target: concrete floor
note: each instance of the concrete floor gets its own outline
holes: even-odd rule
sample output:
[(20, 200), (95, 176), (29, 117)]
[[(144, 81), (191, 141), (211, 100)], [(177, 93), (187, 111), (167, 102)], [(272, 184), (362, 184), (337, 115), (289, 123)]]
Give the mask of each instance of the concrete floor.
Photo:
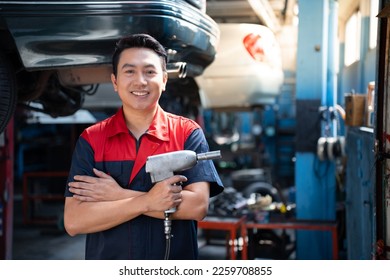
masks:
[[(84, 252), (85, 236), (83, 235), (72, 237), (54, 228), (31, 226), (17, 226), (14, 230), (13, 260), (80, 260), (84, 259)], [(205, 260), (212, 259), (218, 259), (222, 260), (225, 259), (226, 249), (224, 246), (216, 245), (209, 245), (200, 247), (199, 259)]]
[(61, 230), (55, 225), (25, 225), (23, 224), (21, 196), (17, 195), (16, 194), (14, 202), (13, 256), (12, 259), (19, 260), (77, 260), (84, 259), (84, 248), (85, 236), (79, 235), (81, 236), (72, 237), (68, 235), (62, 230)]
[(41, 228), (34, 226), (22, 227), (14, 229), (13, 255), (13, 259), (18, 260), (79, 260), (84, 259), (84, 245), (85, 237), (81, 236), (71, 237), (64, 233), (50, 228)]
[[(84, 259), (85, 236), (83, 235), (72, 237), (68, 235), (62, 230), (58, 229), (57, 225), (37, 225), (29, 226), (23, 224), (22, 215), (21, 211), (22, 207), (21, 200), (16, 198), (14, 209), (14, 223), (13, 246), (13, 255), (12, 259), (17, 260), (80, 260)], [(218, 244), (214, 245), (201, 246), (199, 253), (199, 259), (207, 260), (210, 259), (218, 259), (222, 260), (226, 258), (226, 247)], [(201, 245), (205, 243), (200, 239), (199, 244)]]

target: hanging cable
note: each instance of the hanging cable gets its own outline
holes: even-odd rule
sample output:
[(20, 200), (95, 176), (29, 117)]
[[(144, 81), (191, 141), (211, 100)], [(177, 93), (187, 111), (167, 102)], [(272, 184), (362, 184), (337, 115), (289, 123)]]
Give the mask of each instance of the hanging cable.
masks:
[(166, 246), (165, 255), (164, 259), (167, 260), (169, 259), (171, 242), (171, 236), (172, 238), (171, 231), (172, 223), (170, 219), (170, 213), (166, 211), (165, 214), (164, 227), (164, 231), (166, 239)]

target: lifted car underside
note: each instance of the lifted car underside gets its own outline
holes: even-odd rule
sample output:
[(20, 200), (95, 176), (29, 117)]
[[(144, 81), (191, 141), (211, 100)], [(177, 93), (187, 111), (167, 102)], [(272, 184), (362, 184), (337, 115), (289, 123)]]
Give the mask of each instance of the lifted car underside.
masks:
[[(135, 33), (147, 33), (153, 36), (166, 47), (169, 55), (170, 78), (196, 77), (202, 74), (204, 70), (214, 59), (219, 38), (219, 30), (217, 24), (196, 4), (203, 1), (162, 1), (118, 1), (112, 2), (92, 1), (11, 1), (0, 3), (0, 86), (0, 133), (4, 130), (18, 103), (30, 110), (39, 110), (54, 117), (71, 115), (81, 108), (86, 95), (94, 93), (98, 84), (109, 82), (111, 70), (111, 57), (116, 41), (124, 35)], [(34, 107), (29, 103), (34, 100)]]

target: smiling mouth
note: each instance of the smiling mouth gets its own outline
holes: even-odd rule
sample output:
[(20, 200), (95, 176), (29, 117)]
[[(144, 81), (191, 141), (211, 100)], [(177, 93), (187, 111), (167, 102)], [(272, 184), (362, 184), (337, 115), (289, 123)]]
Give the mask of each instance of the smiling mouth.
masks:
[(132, 91), (131, 93), (137, 96), (145, 96), (149, 93), (146, 91)]

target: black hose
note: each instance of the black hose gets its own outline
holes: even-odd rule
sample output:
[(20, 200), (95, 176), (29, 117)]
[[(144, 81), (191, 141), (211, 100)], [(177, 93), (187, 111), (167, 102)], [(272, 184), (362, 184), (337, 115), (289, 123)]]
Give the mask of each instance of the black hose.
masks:
[(170, 251), (171, 239), (171, 238), (167, 236), (166, 241), (166, 247), (164, 260), (169, 260)]
[(166, 211), (165, 214), (164, 227), (164, 231), (166, 239), (166, 244), (165, 255), (164, 259), (167, 260), (169, 259), (170, 252), (171, 238), (171, 220), (169, 219), (170, 215), (168, 211)]

